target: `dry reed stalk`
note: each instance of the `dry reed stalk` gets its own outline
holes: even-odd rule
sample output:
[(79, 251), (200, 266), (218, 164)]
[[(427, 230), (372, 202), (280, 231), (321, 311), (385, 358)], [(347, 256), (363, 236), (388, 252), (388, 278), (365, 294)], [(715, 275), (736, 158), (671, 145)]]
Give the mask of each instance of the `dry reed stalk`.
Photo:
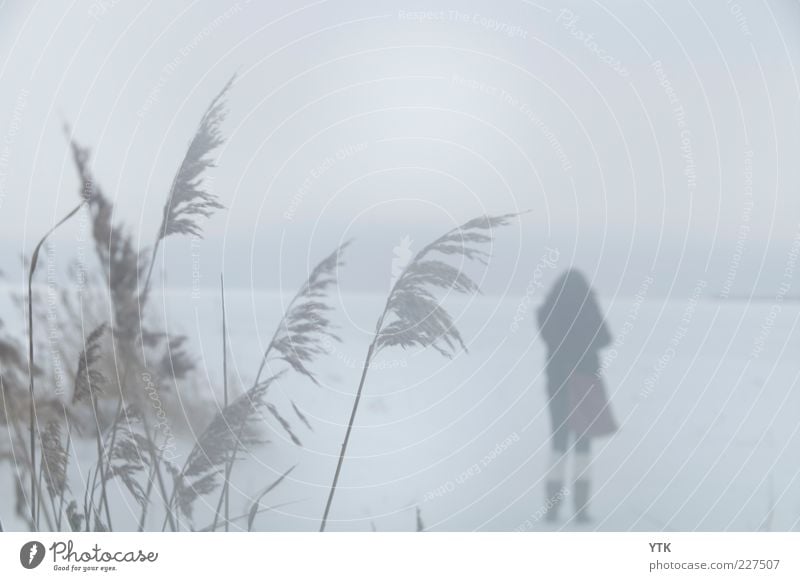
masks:
[(173, 234), (201, 236), (202, 230), (197, 221), (198, 217), (210, 217), (214, 211), (223, 207), (215, 195), (203, 189), (202, 183), (204, 173), (215, 166), (212, 153), (225, 142), (221, 132), (221, 125), (226, 116), (225, 98), (235, 79), (234, 75), (213, 100), (201, 119), (199, 126), (186, 152), (183, 160), (174, 178), (164, 206), (162, 219), (152, 251), (142, 294), (146, 296), (148, 291), (158, 250), (162, 240)]
[(394, 346), (432, 348), (445, 357), (451, 358), (458, 347), (467, 350), (463, 340), (451, 317), (434, 294), (436, 289), (464, 293), (479, 293), (478, 285), (466, 274), (438, 258), (429, 258), (431, 254), (438, 254), (444, 257), (459, 256), (466, 261), (475, 261), (486, 265), (490, 254), (478, 247), (493, 241), (493, 237), (485, 232), (508, 224), (514, 214), (493, 217), (485, 216), (474, 219), (446, 233), (420, 250), (403, 270), (390, 291), (383, 311), (378, 319), (374, 335), (367, 351), (360, 379), (319, 530), (324, 533), (370, 365), (373, 358), (381, 349)]
[[(219, 517), (222, 506), (224, 503), (224, 521), (225, 531), (229, 533), (229, 485), (233, 462), (238, 447), (238, 443), (225, 466), (225, 475), (221, 495), (215, 511), (215, 515), (212, 525), (212, 530), (216, 530)], [(221, 303), (222, 301), (222, 343), (223, 377), (223, 389), (224, 407), (227, 407), (229, 402), (228, 385), (227, 358), (227, 323), (225, 301), (224, 276), (220, 273)]]

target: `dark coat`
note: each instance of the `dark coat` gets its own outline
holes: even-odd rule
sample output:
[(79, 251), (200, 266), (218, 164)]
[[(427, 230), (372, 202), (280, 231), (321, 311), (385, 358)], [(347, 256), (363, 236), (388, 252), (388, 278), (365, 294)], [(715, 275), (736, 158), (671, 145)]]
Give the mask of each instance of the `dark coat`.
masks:
[(575, 270), (569, 270), (559, 278), (546, 298), (544, 303), (538, 310), (537, 315), (541, 336), (547, 347), (548, 357), (546, 365), (549, 391), (556, 389), (574, 372), (589, 374), (596, 374), (600, 367), (598, 351), (611, 343), (612, 338), (594, 294), (583, 275)]

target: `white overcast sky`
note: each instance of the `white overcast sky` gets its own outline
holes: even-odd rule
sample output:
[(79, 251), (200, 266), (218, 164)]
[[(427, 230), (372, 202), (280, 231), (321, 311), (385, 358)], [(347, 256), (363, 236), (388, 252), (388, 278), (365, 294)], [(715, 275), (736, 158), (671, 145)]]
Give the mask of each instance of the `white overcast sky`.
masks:
[[(228, 208), (205, 224), (206, 238), (198, 250), (186, 240), (169, 240), (165, 256), (174, 284), (186, 283), (192, 251), (202, 255), (205, 283), (212, 284), (222, 266), (235, 284), (291, 287), (307, 266), (344, 238), (356, 238), (351, 254), (353, 288), (383, 288), (394, 248), (406, 234), (419, 246), (436, 233), (479, 214), (531, 210), (515, 226), (499, 233), (492, 287), (523, 290), (546, 244), (561, 250), (562, 266), (579, 265), (607, 292), (636, 288), (647, 272), (655, 273), (659, 288), (688, 293), (698, 277), (719, 289), (734, 262), (738, 264), (734, 289), (774, 294), (800, 221), (800, 5), (792, 1), (606, 0), (602, 2), (491, 1), (143, 2), (105, 0), (56, 2), (0, 1), (0, 226), (2, 269), (12, 273), (19, 255), (76, 201), (77, 182), (61, 127), (69, 121), (79, 140), (93, 149), (93, 170), (104, 189), (117, 202), (118, 216), (146, 247), (152, 241), (169, 184), (205, 106), (232, 74), (238, 73), (212, 187)], [(59, 255), (67, 260), (80, 233), (76, 222), (57, 236)], [(752, 197), (748, 193), (747, 160), (752, 152)]]

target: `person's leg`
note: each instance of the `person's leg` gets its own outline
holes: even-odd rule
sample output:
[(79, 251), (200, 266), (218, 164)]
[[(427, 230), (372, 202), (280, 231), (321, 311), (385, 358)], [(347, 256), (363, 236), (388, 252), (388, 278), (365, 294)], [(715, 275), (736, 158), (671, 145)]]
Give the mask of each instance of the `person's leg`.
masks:
[(551, 420), (551, 453), (548, 474), (546, 482), (545, 515), (546, 520), (550, 522), (557, 520), (559, 506), (564, 495), (564, 484), (566, 476), (567, 450), (569, 434), (567, 424), (567, 413), (565, 395), (565, 390), (561, 389), (549, 391), (551, 395), (548, 404)]
[(591, 456), (590, 439), (584, 436), (578, 439), (575, 446), (574, 467), (574, 504), (576, 513), (575, 516), (576, 521), (580, 523), (585, 523), (591, 520), (588, 514), (588, 506), (590, 494), (590, 472)]

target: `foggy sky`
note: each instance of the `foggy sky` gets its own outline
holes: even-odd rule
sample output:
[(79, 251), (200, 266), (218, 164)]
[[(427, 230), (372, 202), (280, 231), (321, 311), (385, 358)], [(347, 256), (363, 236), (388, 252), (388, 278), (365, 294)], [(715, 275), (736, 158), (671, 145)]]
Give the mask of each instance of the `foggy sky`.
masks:
[[(168, 2), (101, 1), (52, 3), (15, 1), (0, 2), (0, 268), (16, 281), (20, 253), (29, 254), (37, 238), (76, 202), (78, 185), (62, 126), (67, 121), (80, 142), (92, 148), (95, 177), (117, 205), (118, 217), (146, 247), (152, 243), (172, 177), (207, 103), (233, 74), (237, 74), (212, 187), (228, 208), (205, 223), (205, 241), (171, 238), (164, 247), (169, 285), (188, 284), (194, 264), (201, 264), (203, 284), (214, 284), (221, 269), (232, 285), (294, 288), (309, 266), (344, 239), (355, 238), (342, 288), (381, 290), (388, 286), (393, 250), (406, 235), (416, 250), (433, 236), (479, 214), (528, 211), (516, 225), (498, 233), (494, 259), (484, 288), (491, 292), (524, 292), (538, 259), (550, 248), (558, 248), (562, 267), (578, 265), (604, 293), (631, 293), (652, 273), (660, 293), (689, 294), (698, 279), (708, 280), (709, 288), (774, 295), (800, 222), (800, 121), (797, 67), (800, 6), (788, 1), (437, 2)], [(65, 263), (82, 242), (77, 221), (56, 236), (57, 254)]]

